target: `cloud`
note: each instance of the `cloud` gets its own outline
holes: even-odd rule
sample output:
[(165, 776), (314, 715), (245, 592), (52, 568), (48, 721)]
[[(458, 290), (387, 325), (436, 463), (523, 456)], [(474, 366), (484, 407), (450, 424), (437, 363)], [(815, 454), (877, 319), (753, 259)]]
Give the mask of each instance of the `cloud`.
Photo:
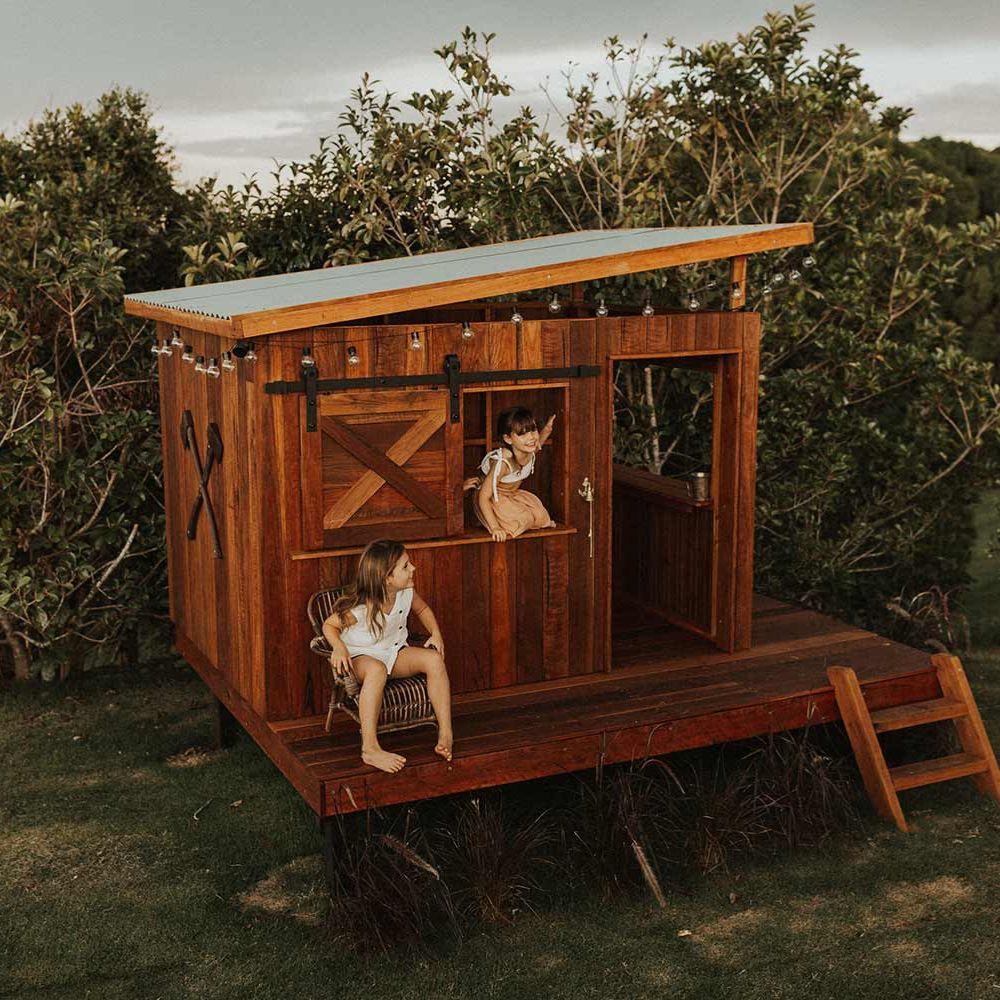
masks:
[(991, 82), (960, 84), (941, 91), (922, 94), (913, 100), (914, 116), (909, 123), (908, 132), (921, 135), (939, 135), (964, 138), (992, 148), (1000, 144), (1000, 79)]

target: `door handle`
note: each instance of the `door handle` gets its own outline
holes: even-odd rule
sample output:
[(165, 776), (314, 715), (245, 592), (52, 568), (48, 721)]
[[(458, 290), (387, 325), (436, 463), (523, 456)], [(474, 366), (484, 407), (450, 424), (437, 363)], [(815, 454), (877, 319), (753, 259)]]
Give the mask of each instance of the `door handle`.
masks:
[(578, 493), (588, 505), (589, 509), (589, 528), (588, 532), (589, 548), (589, 553), (591, 560), (594, 556), (593, 510), (594, 498), (594, 492), (593, 487), (588, 477), (585, 477), (582, 484), (578, 489)]

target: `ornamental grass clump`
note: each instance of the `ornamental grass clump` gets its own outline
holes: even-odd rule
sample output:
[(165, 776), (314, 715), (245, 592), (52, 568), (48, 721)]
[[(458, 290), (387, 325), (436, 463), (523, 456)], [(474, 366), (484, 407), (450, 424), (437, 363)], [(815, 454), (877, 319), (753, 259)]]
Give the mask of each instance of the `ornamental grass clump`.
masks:
[(460, 933), (451, 894), (442, 879), (424, 831), (416, 821), (416, 811), (406, 810), (405, 814), (370, 813), (338, 822), (331, 877), (330, 924), (335, 933), (344, 936), (356, 951), (367, 953), (397, 949), (420, 950), (441, 933), (457, 938)]
[(579, 781), (562, 814), (561, 840), (568, 885), (577, 890), (596, 887), (605, 899), (619, 892), (631, 892), (645, 885), (662, 907), (666, 899), (661, 865), (673, 854), (678, 832), (674, 820), (675, 812), (672, 802), (680, 787), (671, 768), (661, 760), (649, 758), (634, 764), (612, 767), (599, 763), (592, 778)]
[(692, 761), (679, 773), (684, 793), (672, 802), (672, 819), (680, 831), (680, 847), (682, 863), (705, 874), (718, 870), (728, 871), (735, 858), (747, 855), (766, 838), (769, 832), (767, 817), (774, 804), (768, 798), (759, 794), (749, 769), (728, 763), (725, 753), (717, 753), (711, 763)]
[(532, 815), (513, 815), (508, 797), (498, 790), (456, 800), (453, 811), (436, 831), (436, 841), (447, 881), (457, 910), (468, 923), (510, 924), (518, 912), (533, 911), (544, 897), (543, 876), (555, 863), (553, 847), (555, 840), (551, 819), (547, 809)]
[(773, 734), (765, 738), (745, 758), (745, 789), (749, 798), (761, 805), (760, 820), (767, 830), (768, 839), (788, 848), (815, 847), (834, 834), (858, 832), (861, 823), (860, 790), (849, 749), (842, 740), (831, 740), (832, 734), (806, 730)]

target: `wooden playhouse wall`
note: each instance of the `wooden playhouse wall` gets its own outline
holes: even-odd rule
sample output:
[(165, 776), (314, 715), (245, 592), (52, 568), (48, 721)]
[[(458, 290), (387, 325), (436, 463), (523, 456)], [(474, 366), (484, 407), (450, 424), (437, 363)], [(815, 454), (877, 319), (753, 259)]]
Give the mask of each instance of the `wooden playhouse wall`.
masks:
[[(726, 351), (733, 357), (728, 393), (747, 392), (755, 403), (758, 317), (740, 312), (624, 318), (478, 323), (473, 340), (462, 339), (460, 323), (316, 328), (277, 335), (256, 342), (259, 360), (213, 378), (196, 373), (177, 354), (159, 358), (170, 605), (180, 651), (223, 699), (239, 699), (261, 719), (290, 719), (323, 711), (328, 694), (326, 667), (307, 647), (312, 634), (305, 610), (310, 593), (351, 579), (362, 539), (334, 548), (317, 538), (315, 470), (320, 431), (305, 431), (305, 397), (265, 394), (266, 382), (300, 379), (301, 347), (310, 346), (322, 379), (439, 373), (446, 354), (458, 354), (463, 372), (600, 365), (603, 376), (555, 380), (570, 400), (552, 441), (566, 444), (565, 464), (550, 471), (552, 495), (561, 506), (561, 531), (499, 545), (460, 534), (411, 542), (419, 592), (430, 602), (442, 626), (454, 691), (482, 690), (609, 669), (611, 504), (594, 503), (595, 557), (589, 555), (588, 507), (576, 489), (587, 475), (605, 502), (611, 487), (611, 358)], [(207, 488), (217, 520), (224, 558), (215, 560), (204, 508), (193, 542), (184, 533), (199, 486), (194, 460), (183, 448), (180, 428), (183, 411), (190, 410), (203, 465), (208, 424), (217, 423), (224, 446), (223, 460), (211, 472)], [(742, 564), (718, 568), (733, 580), (727, 601), (752, 572), (752, 463), (743, 462), (720, 517), (740, 520)], [(231, 342), (182, 327), (178, 332), (197, 354), (218, 358)], [(446, 422), (440, 431), (462, 450), (464, 475), (484, 448), (464, 445), (461, 426)], [(450, 525), (467, 516), (452, 476), (443, 499)], [(749, 644), (749, 605), (735, 614), (734, 649)], [(743, 440), (722, 441), (723, 448), (754, 449), (745, 412), (741, 417)], [(356, 346), (360, 364), (347, 365), (347, 345)], [(407, 337), (419, 332), (423, 349), (409, 350)], [(159, 323), (157, 336), (168, 339), (174, 327)]]

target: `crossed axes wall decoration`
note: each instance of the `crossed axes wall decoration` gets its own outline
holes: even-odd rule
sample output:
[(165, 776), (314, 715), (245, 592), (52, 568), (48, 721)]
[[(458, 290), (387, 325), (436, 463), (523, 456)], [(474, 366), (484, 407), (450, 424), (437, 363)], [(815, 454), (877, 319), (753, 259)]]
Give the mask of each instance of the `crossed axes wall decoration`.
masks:
[(223, 558), (217, 523), (207, 488), (211, 473), (216, 463), (221, 464), (223, 452), (222, 438), (216, 423), (210, 422), (207, 429), (207, 442), (206, 461), (203, 467), (195, 433), (193, 417), (189, 410), (184, 410), (181, 420), (180, 431), (184, 448), (191, 452), (198, 479), (198, 494), (195, 499), (189, 519), (186, 533), (189, 540), (194, 540), (202, 507), (204, 505), (212, 536), (213, 552), (215, 559)]

